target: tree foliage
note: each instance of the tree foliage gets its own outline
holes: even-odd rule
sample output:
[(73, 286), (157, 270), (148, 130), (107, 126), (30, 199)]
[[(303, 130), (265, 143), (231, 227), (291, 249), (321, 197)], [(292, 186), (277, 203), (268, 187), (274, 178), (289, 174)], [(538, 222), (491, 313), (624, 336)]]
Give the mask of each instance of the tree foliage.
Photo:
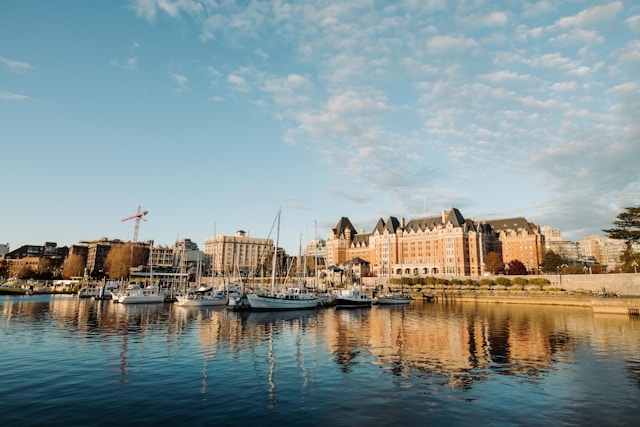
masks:
[(129, 272), (131, 267), (143, 264), (144, 260), (144, 251), (142, 247), (138, 245), (132, 245), (131, 242), (112, 247), (108, 253), (104, 263), (105, 268), (110, 279), (123, 279), (129, 276)]
[(77, 254), (71, 254), (65, 261), (63, 267), (62, 274), (63, 278), (68, 279), (74, 277), (78, 277), (83, 276), (84, 272), (85, 264), (84, 260), (82, 256)]
[(543, 271), (547, 273), (553, 273), (557, 272), (558, 267), (562, 265), (562, 264), (566, 264), (566, 260), (559, 254), (558, 254), (552, 250), (549, 250), (545, 252), (541, 266)]
[(485, 270), (493, 274), (495, 274), (500, 271), (504, 268), (504, 264), (502, 258), (500, 254), (496, 252), (490, 252), (486, 255), (484, 266), (485, 264)]
[(632, 243), (640, 241), (640, 206), (635, 207), (627, 207), (624, 212), (618, 214), (617, 218), (613, 223), (616, 227), (609, 229), (602, 230), (611, 238), (627, 240), (625, 241)]
[(614, 239), (621, 239), (626, 241), (627, 245), (626, 252), (622, 255), (621, 260), (623, 264), (629, 264), (632, 262), (633, 254), (632, 245), (635, 243), (640, 241), (640, 206), (628, 207), (616, 217), (613, 223), (615, 227), (610, 229), (603, 229), (607, 236)]
[(526, 267), (520, 260), (515, 259), (511, 260), (508, 264), (507, 273), (509, 275), (524, 275), (528, 274)]

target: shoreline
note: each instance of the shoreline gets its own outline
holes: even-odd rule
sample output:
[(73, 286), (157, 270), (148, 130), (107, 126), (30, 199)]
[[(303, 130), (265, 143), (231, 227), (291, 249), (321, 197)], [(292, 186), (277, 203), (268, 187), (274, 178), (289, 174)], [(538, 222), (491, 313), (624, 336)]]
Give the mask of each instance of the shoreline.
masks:
[[(640, 296), (609, 296), (605, 294), (601, 296), (582, 293), (569, 293), (565, 291), (534, 291), (480, 290), (471, 291), (455, 290), (443, 290), (434, 292), (414, 292), (409, 294), (417, 300), (429, 300), (435, 303), (444, 302), (459, 302), (483, 304), (512, 304), (566, 306), (591, 308), (594, 314), (609, 314), (626, 315), (634, 317), (640, 316)], [(24, 295), (26, 290), (18, 288), (12, 288), (0, 287), (0, 295)], [(33, 295), (52, 294), (73, 294), (73, 292), (45, 291), (34, 291)]]
[(623, 314), (631, 316), (640, 316), (640, 297), (634, 296), (599, 296), (561, 292), (552, 292), (540, 291), (534, 292), (520, 291), (516, 292), (504, 291), (482, 291), (478, 292), (452, 291), (442, 291), (429, 294), (412, 295), (417, 299), (432, 297), (434, 302), (451, 301), (490, 304), (518, 304), (567, 306), (591, 308), (595, 314)]

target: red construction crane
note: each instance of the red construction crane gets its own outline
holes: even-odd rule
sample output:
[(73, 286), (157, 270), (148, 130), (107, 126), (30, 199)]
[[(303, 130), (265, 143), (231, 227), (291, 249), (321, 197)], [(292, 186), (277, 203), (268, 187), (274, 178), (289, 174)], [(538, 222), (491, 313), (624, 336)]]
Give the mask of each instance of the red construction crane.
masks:
[(141, 207), (139, 206), (136, 214), (124, 218), (120, 221), (122, 222), (133, 219), (135, 219), (135, 225), (133, 237), (133, 242), (137, 242), (138, 233), (139, 229), (140, 221), (144, 216), (148, 214), (148, 211), (141, 211)]

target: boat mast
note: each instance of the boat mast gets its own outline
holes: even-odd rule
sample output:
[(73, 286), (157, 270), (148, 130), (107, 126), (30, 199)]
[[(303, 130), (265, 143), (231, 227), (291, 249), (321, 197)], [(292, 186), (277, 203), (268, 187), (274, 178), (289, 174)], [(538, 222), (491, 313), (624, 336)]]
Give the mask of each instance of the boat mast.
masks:
[(276, 268), (277, 262), (277, 255), (279, 240), (279, 235), (280, 217), (281, 209), (278, 209), (277, 218), (276, 235), (272, 265), (271, 291), (272, 294), (275, 294)]

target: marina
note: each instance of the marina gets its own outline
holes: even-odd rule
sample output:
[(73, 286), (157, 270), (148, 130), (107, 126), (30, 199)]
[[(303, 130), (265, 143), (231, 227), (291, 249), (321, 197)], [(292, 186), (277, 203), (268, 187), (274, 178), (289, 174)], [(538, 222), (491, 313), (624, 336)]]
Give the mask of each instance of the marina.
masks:
[(417, 299), (406, 305), (374, 305), (365, 309), (340, 310), (333, 307), (306, 310), (238, 312), (221, 307), (182, 307), (177, 304), (123, 304), (68, 295), (0, 296), (0, 339), (3, 344), (0, 391), (5, 405), (0, 421), (5, 426), (52, 425), (179, 424), (336, 425), (507, 425), (635, 425), (640, 394), (640, 323), (637, 316), (595, 313), (591, 307), (520, 304), (488, 304), (439, 299), (433, 302)]

